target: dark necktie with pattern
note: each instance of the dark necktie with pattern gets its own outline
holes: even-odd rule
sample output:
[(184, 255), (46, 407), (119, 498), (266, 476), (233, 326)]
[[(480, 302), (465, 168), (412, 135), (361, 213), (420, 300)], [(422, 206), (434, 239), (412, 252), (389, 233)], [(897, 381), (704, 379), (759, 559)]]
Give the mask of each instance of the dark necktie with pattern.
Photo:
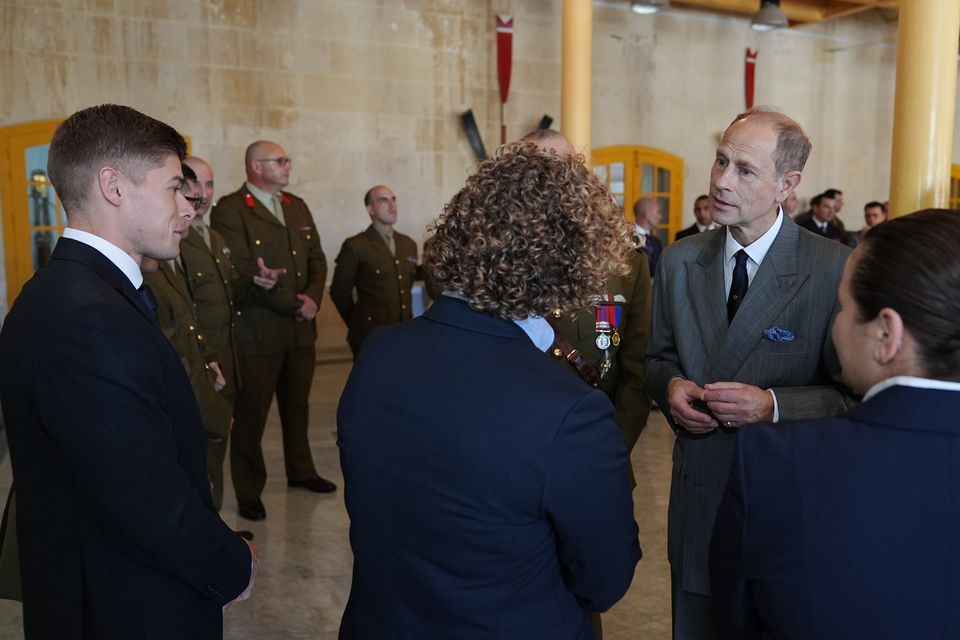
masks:
[(727, 302), (728, 324), (732, 321), (748, 289), (748, 279), (746, 265), (748, 257), (744, 250), (741, 249), (734, 255), (736, 262), (733, 272), (732, 280)]
[(159, 321), (157, 313), (157, 301), (152, 291), (148, 285), (144, 283), (137, 291), (155, 323), (159, 325)]

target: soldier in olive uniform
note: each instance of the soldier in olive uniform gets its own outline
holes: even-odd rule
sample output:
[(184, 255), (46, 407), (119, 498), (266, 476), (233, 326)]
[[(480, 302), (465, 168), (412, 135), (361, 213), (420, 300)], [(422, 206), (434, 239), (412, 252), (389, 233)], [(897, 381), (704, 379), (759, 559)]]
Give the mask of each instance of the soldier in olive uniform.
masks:
[(161, 329), (176, 351), (187, 373), (198, 402), (208, 438), (208, 443), (226, 440), (230, 428), (232, 409), (229, 402), (217, 392), (223, 385), (223, 378), (217, 365), (204, 353), (202, 334), (198, 331), (193, 313), (193, 307), (179, 263), (176, 259), (159, 263), (150, 258), (144, 258), (141, 268), (144, 272), (144, 281), (150, 288), (157, 302), (157, 315)]
[(364, 232), (346, 239), (337, 258), (330, 291), (331, 298), (348, 328), (347, 340), (355, 358), (367, 336), (374, 328), (398, 323), (412, 318), (411, 288), (417, 276), (417, 246), (413, 239), (394, 230), (397, 217), (396, 197), (389, 187), (378, 185), (367, 191), (364, 202), (372, 223)]
[[(651, 303), (651, 282), (648, 262), (644, 253), (638, 251), (629, 259), (630, 272), (623, 276), (614, 275), (608, 279), (605, 291), (597, 305), (566, 315), (555, 313), (556, 325), (572, 346), (597, 373), (600, 388), (609, 395), (616, 409), (615, 419), (630, 453), (647, 423), (651, 405), (650, 400), (644, 389), (644, 363), (650, 321)], [(566, 354), (559, 343), (551, 350), (555, 358), (567, 363)]]
[[(212, 210), (211, 224), (225, 239), (238, 275), (233, 297), (237, 307), (236, 339), (243, 385), (238, 394), (234, 412), (235, 418), (230, 450), (232, 475), (241, 517), (257, 521), (267, 516), (260, 497), (266, 481), (266, 468), (260, 444), (271, 401), (276, 393), (281, 423), (286, 475), (289, 487), (302, 487), (317, 492), (334, 492), (335, 485), (317, 475), (308, 440), (308, 398), (315, 367), (315, 316), (320, 305), (326, 274), (326, 262), (312, 215), (303, 200), (282, 190), (288, 182), (292, 161), (277, 143), (261, 141), (249, 145), (245, 157), (247, 181), (239, 190), (220, 199)], [(279, 280), (269, 291), (257, 285), (267, 272)]]
[[(194, 307), (196, 322), (203, 339), (204, 351), (208, 358), (218, 362), (226, 385), (220, 392), (230, 405), (232, 411), (240, 384), (239, 365), (236, 355), (234, 332), (235, 313), (231, 287), (236, 274), (233, 270), (229, 250), (223, 237), (205, 224), (204, 218), (212, 203), (214, 183), (212, 169), (204, 160), (192, 156), (185, 159), (184, 163), (193, 173), (191, 177), (185, 169), (185, 178), (195, 189), (195, 195), (200, 198), (199, 207), (188, 234), (180, 243), (180, 260)], [(214, 504), (219, 509), (222, 503), (223, 485), (223, 464), (227, 449), (227, 436), (220, 440), (208, 442), (208, 469), (213, 487)]]

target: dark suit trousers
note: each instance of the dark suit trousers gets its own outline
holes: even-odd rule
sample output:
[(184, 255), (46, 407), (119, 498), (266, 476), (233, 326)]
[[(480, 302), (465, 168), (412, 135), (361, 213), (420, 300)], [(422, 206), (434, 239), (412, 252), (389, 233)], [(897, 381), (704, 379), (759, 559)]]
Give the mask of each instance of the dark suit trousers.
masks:
[(308, 423), (308, 399), (315, 366), (315, 350), (312, 345), (275, 354), (251, 356), (240, 356), (239, 361), (243, 385), (237, 396), (230, 450), (232, 476), (237, 500), (259, 499), (265, 485), (267, 475), (261, 444), (265, 423), (275, 393), (281, 422), (286, 475), (288, 480), (302, 480), (315, 476), (316, 472), (307, 435)]
[(714, 609), (713, 599), (709, 596), (682, 590), (678, 576), (671, 572), (672, 618), (672, 640), (719, 640), (718, 629)]

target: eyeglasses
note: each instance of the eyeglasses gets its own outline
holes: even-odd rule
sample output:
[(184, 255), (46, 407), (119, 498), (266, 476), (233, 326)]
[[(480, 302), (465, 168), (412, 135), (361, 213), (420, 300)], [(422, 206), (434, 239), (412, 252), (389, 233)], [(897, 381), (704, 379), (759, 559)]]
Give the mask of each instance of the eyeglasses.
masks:
[(198, 211), (202, 206), (204, 200), (202, 197), (188, 196), (185, 195), (184, 197), (187, 202), (193, 207), (194, 211)]
[(256, 160), (259, 162), (276, 162), (280, 166), (288, 166), (292, 165), (292, 159), (288, 157), (280, 157), (276, 158), (265, 158)]

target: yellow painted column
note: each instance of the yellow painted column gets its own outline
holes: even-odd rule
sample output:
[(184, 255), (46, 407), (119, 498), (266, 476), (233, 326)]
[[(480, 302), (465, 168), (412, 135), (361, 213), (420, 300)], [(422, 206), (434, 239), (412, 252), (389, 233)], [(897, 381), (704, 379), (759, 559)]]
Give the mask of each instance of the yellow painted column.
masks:
[(905, 215), (922, 208), (948, 206), (957, 76), (957, 45), (960, 32), (960, 0), (911, 0), (900, 3), (895, 103), (891, 169), (890, 217)]
[(562, 71), (561, 92), (561, 131), (571, 142), (578, 152), (582, 152), (589, 162), (590, 156), (591, 112), (592, 12), (591, 0), (564, 0), (563, 9)]

